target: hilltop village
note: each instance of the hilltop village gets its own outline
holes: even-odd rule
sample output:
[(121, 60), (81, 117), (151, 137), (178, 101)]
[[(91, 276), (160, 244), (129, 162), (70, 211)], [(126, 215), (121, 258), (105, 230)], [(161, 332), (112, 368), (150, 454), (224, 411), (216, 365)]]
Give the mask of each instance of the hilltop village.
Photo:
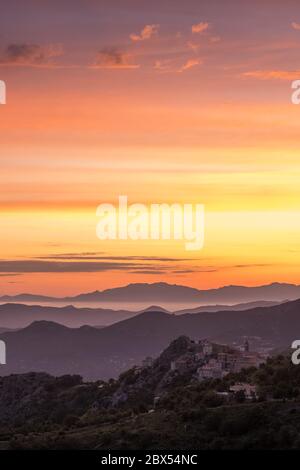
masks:
[[(230, 373), (237, 373), (244, 369), (252, 367), (259, 367), (259, 365), (266, 361), (267, 356), (257, 352), (250, 350), (250, 345), (246, 338), (242, 349), (238, 350), (227, 347), (213, 344), (207, 340), (201, 340), (197, 342), (188, 338), (184, 338), (188, 343), (186, 348), (186, 352), (174, 360), (170, 364), (170, 371), (180, 374), (184, 374), (192, 370), (196, 370), (195, 377), (199, 381), (207, 379), (220, 379)], [(142, 363), (142, 367), (149, 367), (154, 363), (154, 359), (148, 357)]]

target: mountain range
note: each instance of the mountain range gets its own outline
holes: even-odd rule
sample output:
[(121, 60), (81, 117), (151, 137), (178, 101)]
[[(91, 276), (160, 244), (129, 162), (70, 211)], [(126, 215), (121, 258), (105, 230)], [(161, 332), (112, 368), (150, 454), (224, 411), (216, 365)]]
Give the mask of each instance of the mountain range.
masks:
[[(35, 321), (39, 321), (43, 320), (55, 322), (73, 328), (79, 327), (85, 325), (100, 327), (107, 326), (135, 316), (144, 312), (157, 312), (172, 313), (162, 307), (153, 305), (139, 311), (121, 310), (116, 310), (104, 308), (80, 308), (70, 305), (62, 307), (33, 305), (7, 303), (0, 305), (0, 329), (17, 329), (26, 327)], [(223, 305), (208, 305), (185, 310), (172, 312), (177, 315), (188, 313), (213, 312), (220, 310), (235, 310), (240, 311), (259, 306), (268, 306), (276, 304), (276, 302), (259, 301), (259, 302), (246, 303), (238, 304), (233, 306)]]
[(0, 333), (0, 339), (5, 341), (7, 348), (7, 365), (0, 367), (0, 374), (35, 372), (44, 371), (54, 375), (71, 374), (79, 374), (89, 380), (114, 377), (134, 364), (138, 364), (147, 356), (157, 356), (170, 341), (181, 335), (186, 335), (195, 339), (207, 338), (218, 343), (229, 344), (240, 342), (246, 337), (258, 337), (272, 345), (273, 348), (286, 349), (297, 338), (297, 333), (300, 329), (300, 300), (268, 307), (259, 307), (244, 311), (224, 311), (175, 315), (163, 312), (148, 311), (101, 329), (85, 326), (73, 329), (48, 321), (35, 322), (22, 330)]
[(300, 285), (289, 284), (285, 283), (274, 283), (267, 285), (251, 287), (230, 285), (214, 289), (202, 290), (190, 287), (179, 285), (160, 282), (151, 284), (145, 283), (138, 283), (120, 287), (87, 293), (80, 294), (76, 296), (59, 298), (55, 297), (30, 294), (21, 294), (13, 296), (4, 295), (0, 298), (0, 302), (62, 302), (66, 303), (89, 302), (129, 302), (172, 303), (176, 302), (185, 303), (213, 304), (221, 302), (227, 304), (257, 301), (261, 300), (274, 301), (294, 300), (300, 297)]
[(138, 312), (123, 310), (117, 310), (97, 308), (77, 308), (71, 305), (63, 307), (47, 306), (7, 303), (0, 305), (0, 328), (23, 328), (36, 321), (46, 320), (56, 322), (73, 328), (85, 325), (100, 326), (106, 326), (118, 322), (136, 315), (142, 312)]

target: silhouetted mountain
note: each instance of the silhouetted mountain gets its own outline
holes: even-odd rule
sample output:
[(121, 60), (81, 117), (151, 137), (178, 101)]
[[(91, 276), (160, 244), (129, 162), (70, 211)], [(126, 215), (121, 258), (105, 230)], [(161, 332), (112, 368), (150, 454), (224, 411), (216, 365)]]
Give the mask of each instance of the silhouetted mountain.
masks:
[(85, 326), (75, 329), (68, 328), (53, 322), (43, 321), (35, 322), (20, 331), (0, 333), (0, 338), (5, 341), (7, 348), (7, 365), (0, 366), (0, 375), (6, 375), (10, 373), (22, 373), (30, 371), (42, 371), (57, 375), (72, 373), (79, 374), (89, 379), (114, 377), (124, 370), (142, 361), (145, 356), (159, 353), (164, 345), (164, 338), (151, 340), (151, 322), (155, 331), (159, 322), (163, 328), (164, 319), (170, 315), (159, 312), (150, 312), (139, 315), (140, 319), (131, 331), (131, 326), (123, 322), (118, 323), (119, 328), (111, 330), (107, 327), (101, 329)]
[[(132, 317), (144, 312), (150, 312), (152, 311), (170, 313), (169, 311), (159, 306), (151, 306), (141, 311), (119, 310), (96, 308), (80, 308), (70, 305), (62, 307), (16, 304), (12, 303), (0, 305), (0, 332), (9, 329), (16, 329), (23, 328), (29, 325), (33, 322), (42, 320), (51, 321), (73, 328), (79, 327), (85, 325), (89, 325), (97, 327), (104, 327)], [(188, 309), (172, 312), (176, 314), (208, 312), (214, 312), (222, 310), (244, 310), (257, 306), (266, 306), (278, 304), (275, 302), (256, 302), (243, 304), (239, 304), (231, 306), (225, 305), (204, 306), (193, 309)]]
[(31, 294), (21, 293), (23, 294), (11, 295), (4, 295), (0, 297), (0, 302), (51, 302), (56, 301), (61, 299), (49, 296), (45, 296), (37, 294)]
[(82, 294), (76, 296), (60, 298), (28, 294), (22, 294), (15, 296), (4, 296), (0, 297), (0, 302), (67, 302), (71, 303), (78, 302), (153, 302), (158, 303), (167, 302), (172, 303), (176, 302), (185, 303), (199, 302), (200, 303), (215, 304), (220, 302), (228, 304), (265, 300), (274, 301), (294, 300), (300, 297), (300, 285), (281, 283), (274, 283), (267, 285), (255, 287), (237, 286), (232, 285), (214, 289), (202, 290), (180, 285), (173, 285), (163, 282), (150, 284), (144, 283), (128, 284), (130, 285)]
[(0, 327), (0, 334), (8, 331), (14, 331), (14, 329), (10, 328), (4, 328)]
[(213, 312), (229, 310), (230, 311), (240, 311), (247, 310), (258, 307), (265, 307), (277, 305), (283, 302), (263, 301), (256, 301), (252, 302), (241, 303), (232, 305), (207, 305), (201, 306), (194, 308), (188, 308), (180, 310), (173, 312), (174, 314), (179, 315), (187, 313)]
[[(73, 328), (79, 327), (85, 325), (89, 325), (97, 327), (104, 327), (132, 317), (144, 312), (153, 312), (151, 311), (170, 313), (169, 311), (159, 306), (151, 306), (145, 309), (139, 311), (119, 310), (96, 308), (80, 308), (70, 305), (62, 307), (30, 305), (7, 303), (0, 306), (0, 332), (9, 329), (16, 329), (23, 328), (29, 325), (33, 322), (42, 320), (51, 321)], [(276, 302), (257, 302), (233, 305), (233, 306), (224, 305), (203, 306), (192, 309), (188, 309), (172, 312), (177, 315), (187, 313), (214, 312), (222, 310), (244, 310), (259, 306), (267, 306), (276, 305)]]
[(86, 326), (76, 329), (72, 329), (50, 322), (36, 322), (22, 330), (4, 333), (0, 335), (7, 345), (7, 366), (1, 366), (0, 372), (2, 375), (32, 371), (44, 371), (55, 375), (64, 374), (79, 374), (89, 379), (114, 377), (134, 364), (138, 364), (147, 356), (156, 356), (174, 339), (184, 334), (195, 339), (207, 338), (213, 341), (230, 344), (246, 336), (259, 337), (268, 342), (275, 348), (287, 348), (297, 337), (297, 331), (300, 331), (300, 300), (269, 307), (257, 308), (241, 312), (237, 311), (227, 311), (193, 314), (173, 315), (162, 312), (146, 312), (131, 318), (101, 329)]
[(133, 316), (140, 312), (122, 310), (83, 308), (77, 308), (71, 305), (63, 307), (58, 307), (7, 303), (0, 306), (0, 328), (22, 328), (30, 324), (35, 321), (45, 320), (52, 321), (71, 327), (78, 327), (87, 324), (95, 326), (106, 326)]
[(140, 313), (147, 312), (157, 312), (172, 313), (170, 312), (164, 308), (159, 306), (153, 305), (151, 306), (150, 306), (142, 310)]
[(212, 303), (212, 301), (217, 302), (233, 303), (238, 302), (240, 303), (256, 301), (264, 301), (268, 300), (273, 301), (295, 300), (300, 298), (300, 286), (298, 285), (283, 283), (272, 283), (272, 284), (254, 287), (236, 286), (225, 286), (220, 288), (203, 291), (201, 298), (202, 302)]
[(111, 335), (120, 335), (124, 340), (141, 341), (150, 349), (152, 344), (156, 346), (157, 351), (162, 350), (165, 345), (180, 335), (186, 335), (195, 339), (204, 338), (228, 342), (244, 336), (262, 337), (271, 342), (278, 347), (284, 347), (289, 346), (291, 341), (295, 339), (295, 332), (300, 326), (300, 299), (268, 307), (259, 307), (243, 311), (223, 311), (194, 314), (172, 315), (161, 312), (146, 312), (135, 317), (113, 325), (102, 330)]
[(200, 300), (200, 291), (194, 288), (178, 285), (173, 285), (162, 282), (149, 284), (147, 283), (140, 283), (130, 284), (126, 286), (85, 294), (81, 294), (73, 298), (74, 301), (103, 301), (126, 302), (149, 302), (156, 300), (169, 302), (184, 301), (190, 302)]

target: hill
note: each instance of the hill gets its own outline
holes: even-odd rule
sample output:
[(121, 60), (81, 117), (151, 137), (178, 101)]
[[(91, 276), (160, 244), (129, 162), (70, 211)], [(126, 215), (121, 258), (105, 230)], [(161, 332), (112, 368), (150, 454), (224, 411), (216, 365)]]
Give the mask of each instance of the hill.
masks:
[[(180, 337), (170, 344), (150, 367), (129, 369), (115, 381), (86, 383), (77, 375), (57, 377), (41, 373), (31, 373), (0, 378), (0, 443), (1, 449), (164, 449), (184, 450), (193, 449), (299, 449), (300, 413), (300, 368), (291, 364), (290, 358), (281, 356), (269, 360), (258, 368), (245, 369), (238, 374), (229, 374), (224, 379), (199, 381), (189, 374), (170, 372), (171, 360), (178, 359), (189, 350), (190, 338)], [(230, 393), (231, 386), (240, 382), (251, 384), (256, 388), (257, 394), (247, 401), (243, 393)], [(158, 401), (154, 398), (159, 390), (160, 396)]]
[(88, 324), (92, 326), (106, 326), (137, 315), (139, 312), (124, 310), (119, 310), (96, 308), (79, 308), (69, 305), (61, 307), (33, 305), (29, 305), (10, 303), (0, 305), (0, 328), (22, 328), (27, 326), (33, 322), (43, 320), (56, 322), (69, 327), (76, 328)]
[(238, 311), (247, 310), (258, 307), (266, 307), (276, 305), (282, 302), (268, 301), (255, 301), (251, 302), (240, 303), (231, 305), (224, 305), (220, 304), (199, 306), (194, 308), (188, 308), (180, 310), (174, 312), (174, 314), (179, 315), (187, 313), (215, 312), (228, 310), (229, 311)]
[(2, 333), (0, 336), (7, 344), (7, 365), (1, 367), (0, 372), (3, 375), (33, 371), (42, 371), (56, 375), (69, 373), (82, 375), (85, 379), (94, 379), (115, 377), (120, 373), (133, 365), (138, 364), (147, 356), (158, 356), (168, 343), (179, 336), (184, 335), (197, 339), (207, 338), (213, 341), (231, 345), (242, 344), (245, 337), (268, 344), (272, 348), (284, 349), (290, 346), (300, 328), (300, 300), (269, 307), (252, 309), (241, 312), (231, 311), (176, 315), (160, 312), (145, 312), (134, 317), (101, 329), (93, 328), (88, 326), (72, 329), (50, 322), (36, 322), (21, 330)]
[[(101, 327), (107, 326), (135, 316), (144, 312), (159, 312), (170, 313), (169, 311), (159, 306), (151, 306), (139, 311), (124, 310), (126, 309), (117, 310), (105, 308), (80, 308), (69, 305), (62, 307), (18, 304), (12, 303), (0, 304), (0, 332), (9, 329), (23, 328), (29, 325), (33, 322), (42, 320), (55, 322), (72, 328), (76, 328), (85, 325)], [(174, 314), (212, 312), (220, 310), (244, 310), (256, 306), (261, 306), (276, 305), (276, 302), (256, 302), (254, 303), (241, 304), (230, 306), (217, 305), (213, 306), (205, 306), (173, 312)]]

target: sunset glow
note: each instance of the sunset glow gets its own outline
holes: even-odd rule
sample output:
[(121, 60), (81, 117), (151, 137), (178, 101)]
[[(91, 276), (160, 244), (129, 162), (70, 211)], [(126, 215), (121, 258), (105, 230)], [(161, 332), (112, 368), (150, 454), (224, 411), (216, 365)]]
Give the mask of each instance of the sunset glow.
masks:
[[(300, 78), (299, 46), (300, 42), (300, 5), (298, 1), (276, 2), (271, 10), (267, 1), (239, 2), (201, 2), (187, 0), (183, 11), (181, 1), (117, 1), (111, 2), (74, 0), (72, 12), (67, 1), (61, 2), (58, 14), (51, 1), (38, 2), (31, 0), (17, 7), (25, 12), (14, 19), (16, 0), (12, 0), (1, 13), (0, 79), (7, 84), (7, 104), (0, 107), (0, 243), (1, 249), (0, 272), (2, 294), (29, 292), (58, 295), (73, 294), (138, 282), (167, 282), (205, 288), (231, 284), (260, 285), (277, 281), (299, 283), (300, 239), (300, 107), (291, 103), (291, 82)], [(187, 252), (180, 241), (100, 241), (96, 235), (96, 206), (106, 202), (115, 204), (121, 194), (127, 195), (130, 203), (197, 203), (206, 205), (205, 247), (198, 252)]]

